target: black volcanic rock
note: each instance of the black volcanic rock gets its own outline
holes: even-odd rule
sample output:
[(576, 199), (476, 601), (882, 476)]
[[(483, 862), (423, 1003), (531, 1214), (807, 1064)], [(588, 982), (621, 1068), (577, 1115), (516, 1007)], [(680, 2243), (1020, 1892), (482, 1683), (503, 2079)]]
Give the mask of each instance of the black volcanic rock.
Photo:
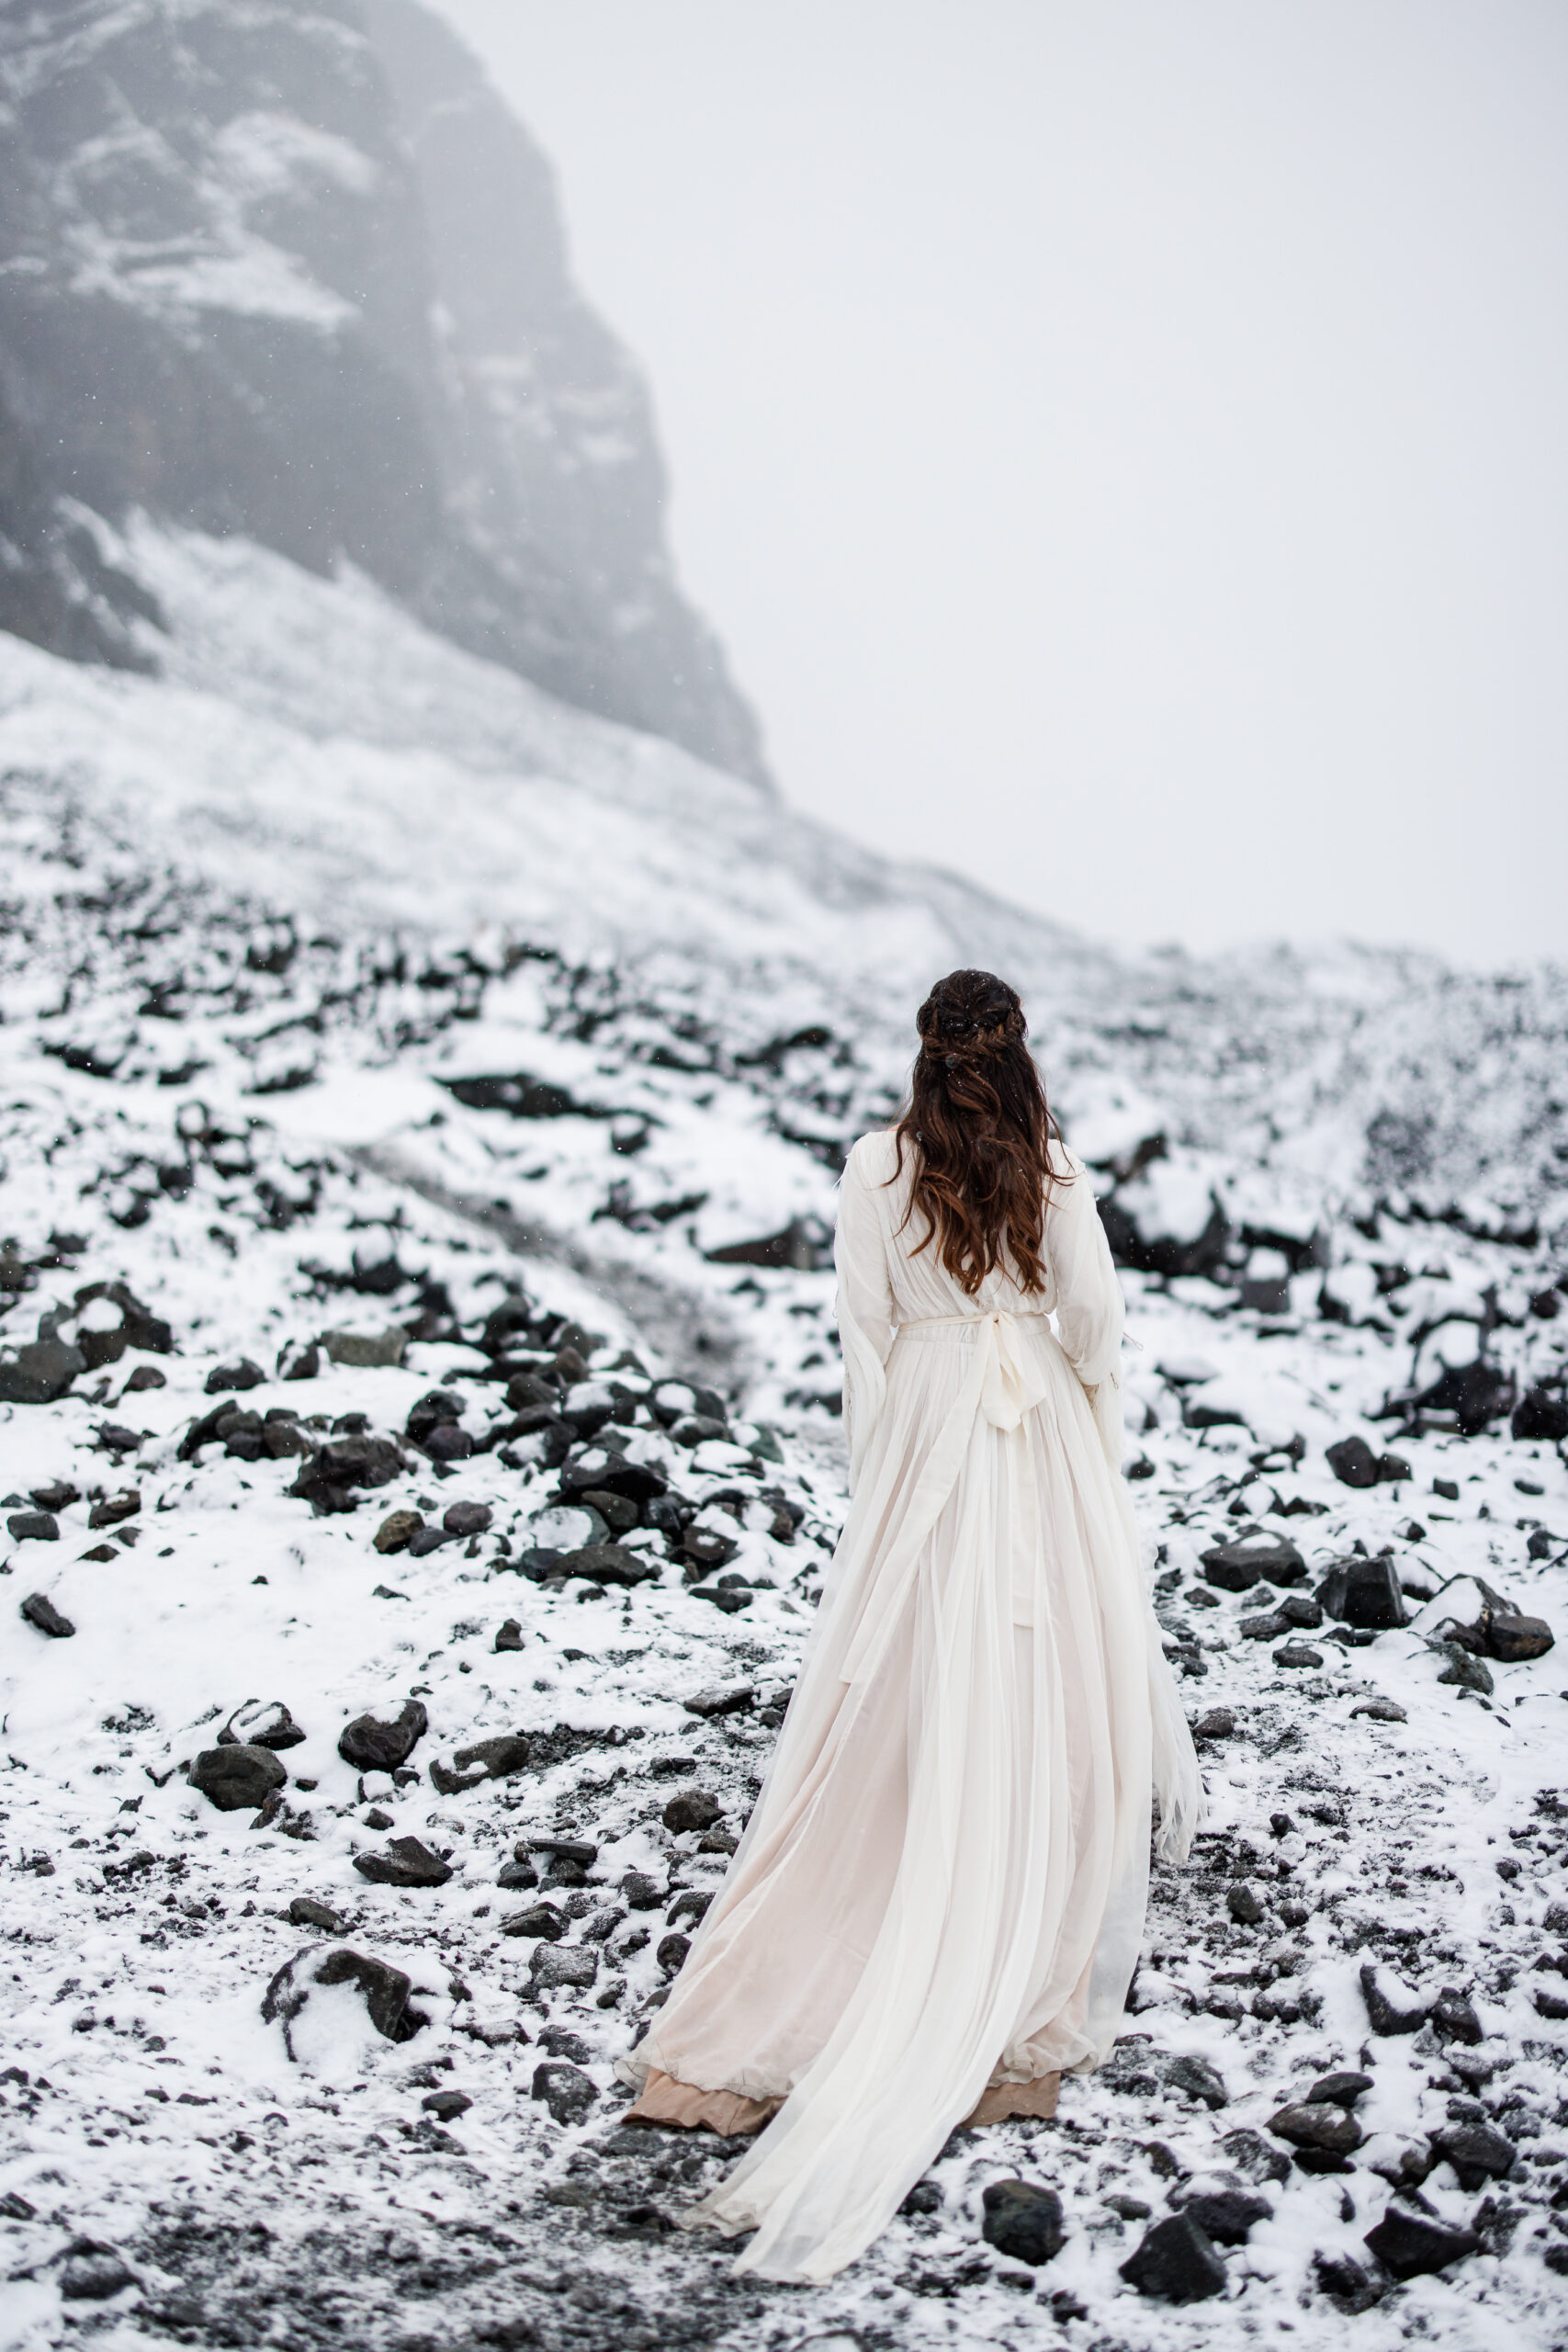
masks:
[(680, 742), (722, 768), (764, 781), (756, 723), (729, 680), (720, 648), (675, 587), (664, 542), (665, 481), (638, 373), (570, 281), (549, 168), (455, 35), (414, 1), (186, 0), (175, 15), (147, 0), (81, 0), (68, 11), (6, 11), (0, 28), (0, 626), (71, 658), (155, 670), (164, 616), (95, 518), (118, 524), (133, 510), (214, 534), (249, 537), (323, 575), (345, 556), (434, 628), (579, 706)]

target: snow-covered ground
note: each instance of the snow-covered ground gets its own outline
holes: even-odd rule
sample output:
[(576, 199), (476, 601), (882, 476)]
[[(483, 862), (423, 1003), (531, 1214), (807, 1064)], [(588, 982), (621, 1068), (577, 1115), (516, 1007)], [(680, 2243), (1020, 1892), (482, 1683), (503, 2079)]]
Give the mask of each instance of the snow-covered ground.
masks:
[[(141, 532), (119, 548), (171, 619), (162, 679), (86, 672), (0, 638), (0, 813), (6, 910), (0, 978), (0, 1826), (6, 1929), (6, 2341), (396, 2346), (1198, 2346), (1289, 2333), (1296, 2343), (1559, 2344), (1568, 2284), (1568, 1666), (1429, 1647), (1449, 1579), (1473, 1576), (1561, 1632), (1568, 1581), (1568, 1471), (1554, 1430), (1568, 1353), (1563, 975), (1480, 980), (1393, 954), (1128, 964), (945, 879), (876, 862), (668, 747), (581, 716), (422, 632), (362, 581), (318, 582), (246, 547)], [(1070, 1136), (1096, 1164), (1127, 1263), (1129, 1448), (1149, 1572), (1201, 1734), (1212, 1823), (1189, 1865), (1158, 1873), (1127, 2034), (1105, 2074), (1066, 2083), (1056, 2120), (960, 2134), (870, 2257), (823, 2290), (760, 2289), (671, 2219), (726, 2160), (715, 2143), (621, 2130), (614, 2074), (754, 1797), (844, 1501), (828, 1244), (839, 1155), (897, 1097), (917, 997), (940, 969), (979, 959), (1024, 987)], [(1141, 2294), (1119, 2268), (1167, 2213), (1231, 2191), (1221, 2292), (1187, 2305)], [(186, 1773), (246, 1702), (283, 1702), (304, 1736), (277, 1753), (275, 1798), (220, 1812)], [(1387, 1554), (1409, 1623), (1355, 1640), (1311, 1600), (1331, 1561)], [(982, 2191), (1013, 2176), (1057, 2189), (1066, 2241), (1035, 2267), (985, 2241)], [(1346, 2069), (1371, 2076), (1327, 2169), (1303, 2166), (1269, 2119)], [(1364, 2243), (1391, 2204), (1479, 2240), (1448, 2268), (1397, 2282)], [(308, 1976), (343, 1947), (408, 1977), (406, 2039), (378, 2031), (362, 1988)], [(396, 1776), (344, 1760), (344, 1726), (418, 1702), (427, 1721)], [(1202, 1554), (1256, 1526), (1303, 1555), (1240, 1593), (1211, 1578)], [(416, 1838), (441, 1883), (400, 1888), (355, 1867)], [(1399, 1462), (1369, 1487), (1344, 1484), (1326, 1450), (1351, 1436)], [(442, 1523), (465, 1531), (416, 1550), (376, 1548), (393, 1512)], [(1426, 2021), (1376, 2031), (1362, 1969)], [(263, 1999), (289, 1962), (303, 2007)]]

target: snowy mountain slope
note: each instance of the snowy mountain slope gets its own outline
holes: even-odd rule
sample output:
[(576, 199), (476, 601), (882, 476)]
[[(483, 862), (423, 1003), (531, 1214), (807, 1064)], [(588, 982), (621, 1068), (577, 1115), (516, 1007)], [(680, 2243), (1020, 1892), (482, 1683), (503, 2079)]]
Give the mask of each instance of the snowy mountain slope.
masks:
[(92, 521), (140, 509), (275, 548), (323, 574), (346, 557), (431, 626), (577, 703), (688, 744), (733, 772), (764, 781), (757, 729), (711, 632), (680, 595), (664, 542), (665, 481), (644, 386), (629, 358), (571, 284), (550, 169), (446, 25), (409, 0), (73, 0), (71, 6), (0, 8), (0, 406), (8, 454), (0, 484), (0, 625), (72, 658), (136, 665), (159, 659), (136, 625), (150, 609), (132, 580), (99, 560)]
[[(151, 586), (173, 626), (163, 679), (92, 672), (0, 639), (0, 1826), (14, 2064), (1, 2182), (11, 2341), (791, 2346), (850, 2330), (862, 2345), (1238, 2346), (1288, 2322), (1297, 2343), (1552, 2341), (1568, 2264), (1568, 2014), (1562, 1650), (1506, 1660), (1427, 1642), (1475, 1576), (1561, 1634), (1568, 1592), (1561, 976), (1473, 980), (1398, 955), (1124, 963), (974, 892), (848, 848), (673, 750), (572, 712), (422, 630), (362, 577), (323, 582), (270, 554), (140, 525), (105, 551)], [(1126, 1385), (1135, 1498), (1167, 1640), (1190, 1681), (1213, 1817), (1189, 1866), (1159, 1874), (1128, 2031), (1107, 2074), (1066, 2085), (1057, 2122), (958, 2135), (872, 2257), (823, 2290), (737, 2289), (721, 2250), (671, 2227), (720, 2153), (617, 2128), (613, 2059), (638, 2027), (755, 1792), (843, 1501), (827, 1240), (840, 1157), (903, 1082), (913, 1001), (937, 968), (979, 956), (1025, 985), (1070, 1132), (1096, 1166), (1132, 1309)], [(278, 1755), (276, 1799), (223, 1813), (185, 1775), (238, 1707), (281, 1700), (304, 1736)], [(1218, 2293), (1187, 2306), (1140, 2294), (1120, 2266), (1190, 2198), (1217, 2235)], [(984, 2186), (1021, 2173), (1061, 2195), (1066, 2244), (1035, 2267), (982, 2239)], [(1313, 1598), (1337, 1561), (1386, 1558), (1387, 1628), (1348, 1624)], [(1365, 2243), (1391, 2208), (1454, 2238), (1448, 2267), (1401, 2280)], [(348, 1721), (410, 1702), (428, 1724), (394, 1773), (338, 1752)], [(1370, 2085), (1317, 2105), (1344, 2154), (1269, 2129), (1323, 2077), (1349, 2069)], [(421, 1841), (426, 1886), (372, 1878), (400, 1838)], [(1359, 1973), (1370, 1966), (1416, 2030), (1381, 2031)], [(1270, 1572), (1203, 1557), (1257, 1527)], [(362, 1975), (320, 1985), (309, 1973), (345, 1948)], [(695, 1384), (686, 1420), (668, 1422), (667, 1377)]]

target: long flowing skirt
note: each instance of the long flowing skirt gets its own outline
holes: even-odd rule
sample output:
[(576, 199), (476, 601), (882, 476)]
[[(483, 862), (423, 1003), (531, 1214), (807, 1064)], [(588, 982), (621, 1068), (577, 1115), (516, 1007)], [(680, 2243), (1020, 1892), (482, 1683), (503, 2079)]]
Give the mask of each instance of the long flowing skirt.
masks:
[[(894, 1340), (883, 1404), (769, 1776), (727, 1876), (663, 2008), (622, 2074), (782, 2105), (725, 2181), (682, 2220), (751, 2238), (735, 2267), (773, 2278), (818, 2282), (863, 2253), (987, 2086), (1027, 2085), (1100, 2064), (1113, 2041), (1137, 1953), (1148, 1892), (1152, 1743), (1171, 1739), (1172, 1690), (1141, 1575), (1130, 1506), (1085, 1393), (1043, 1317), (1011, 1325), (1010, 1341), (1032, 1402), (1010, 1430), (968, 1407), (985, 1329), (944, 1323), (908, 1327)], [(958, 1467), (934, 1522), (909, 1557), (908, 1528), (930, 1513), (930, 1463), (956, 1447)]]

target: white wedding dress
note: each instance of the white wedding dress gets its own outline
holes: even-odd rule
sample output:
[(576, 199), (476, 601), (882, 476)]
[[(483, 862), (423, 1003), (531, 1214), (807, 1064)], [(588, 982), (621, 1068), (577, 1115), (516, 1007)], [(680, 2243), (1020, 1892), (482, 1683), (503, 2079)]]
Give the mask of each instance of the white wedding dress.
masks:
[(856, 2258), (881, 2231), (957, 2124), (1016, 2112), (1050, 2113), (1059, 2073), (1092, 2070), (1111, 2050), (1137, 1956), (1146, 1905), (1153, 1797), (1161, 1857), (1183, 1859), (1204, 1810), (1192, 1744), (1145, 1585), (1122, 1458), (1119, 1375), (1123, 1305), (1086, 1171), (1060, 1145), (1043, 1222), (1047, 1290), (1028, 1295), (1002, 1270), (969, 1297), (905, 1218), (911, 1167), (897, 1182), (891, 1131), (858, 1142), (842, 1177), (836, 1252), (852, 1500), (768, 1777), (727, 1877), (649, 2032), (619, 2072), (643, 2090), (632, 2118), (761, 2131), (731, 2174), (682, 2222), (751, 2236), (735, 2268), (779, 2280), (821, 2281)]

